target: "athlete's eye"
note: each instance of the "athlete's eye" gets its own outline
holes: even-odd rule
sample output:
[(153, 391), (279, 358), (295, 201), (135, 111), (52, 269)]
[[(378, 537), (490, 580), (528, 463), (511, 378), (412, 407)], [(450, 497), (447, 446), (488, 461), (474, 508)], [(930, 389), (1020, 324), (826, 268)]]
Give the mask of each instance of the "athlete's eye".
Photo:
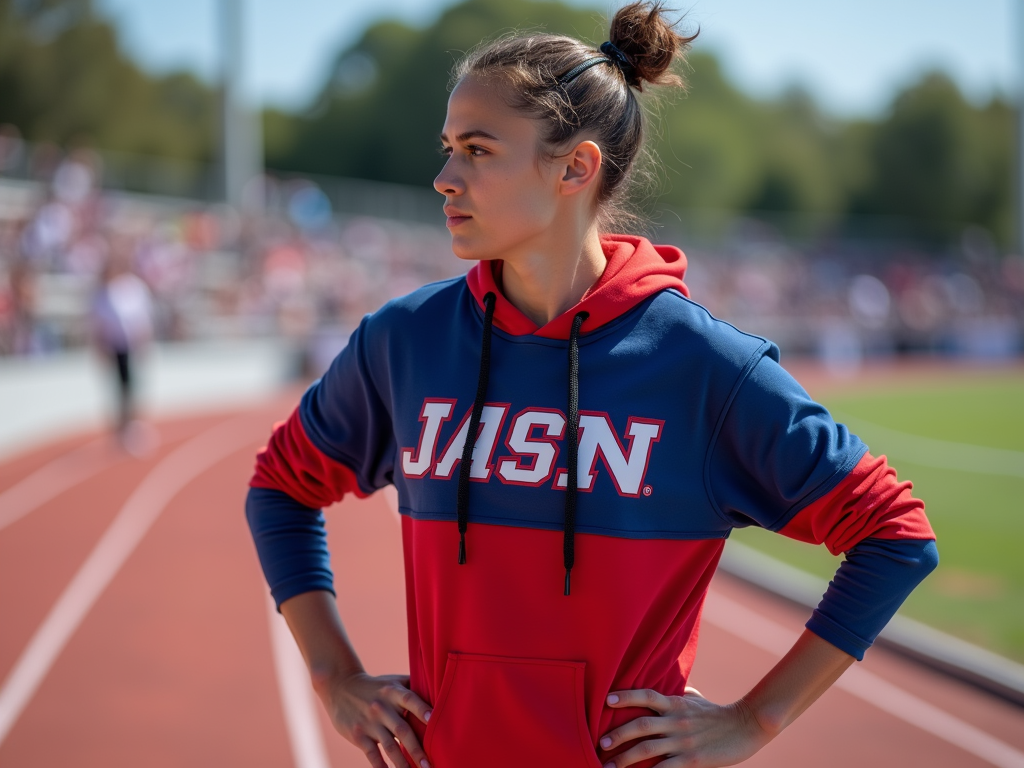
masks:
[(452, 151), (452, 147), (442, 145), (438, 149), (439, 154), (447, 157), (451, 155)]
[(472, 156), (482, 156), (488, 154), (487, 150), (475, 145), (467, 145), (466, 149), (468, 154)]

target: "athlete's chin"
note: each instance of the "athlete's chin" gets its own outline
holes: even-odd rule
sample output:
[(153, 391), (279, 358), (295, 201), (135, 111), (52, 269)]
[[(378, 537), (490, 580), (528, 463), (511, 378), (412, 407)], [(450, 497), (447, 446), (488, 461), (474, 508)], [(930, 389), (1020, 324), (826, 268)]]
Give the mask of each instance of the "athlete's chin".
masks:
[(478, 250), (458, 243), (453, 237), (452, 250), (455, 256), (462, 260), (473, 261), (480, 260), (480, 256), (477, 255)]
[(493, 248), (488, 246), (487, 238), (475, 235), (452, 232), (452, 250), (455, 256), (462, 260), (473, 261), (488, 260), (493, 258)]
[(458, 229), (451, 231), (453, 252), (460, 260), (475, 261), (507, 260), (523, 249), (525, 243), (532, 242), (533, 231), (528, 230), (525, 235), (522, 231), (503, 232), (499, 235), (476, 228), (472, 231), (465, 224)]

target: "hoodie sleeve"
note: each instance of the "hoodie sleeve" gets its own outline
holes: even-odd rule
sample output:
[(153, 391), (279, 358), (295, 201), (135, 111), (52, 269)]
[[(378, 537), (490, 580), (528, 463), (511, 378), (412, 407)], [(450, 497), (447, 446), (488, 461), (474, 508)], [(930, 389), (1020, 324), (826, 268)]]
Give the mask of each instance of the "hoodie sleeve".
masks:
[(394, 441), (389, 412), (375, 385), (368, 360), (368, 318), (364, 320), (324, 376), (306, 391), (297, 407), (287, 420), (275, 426), (267, 446), (259, 451), (246, 503), (246, 514), (262, 566), (277, 605), (302, 592), (319, 589), (334, 590), (321, 508), (340, 501), (348, 492), (363, 498), (392, 481)]
[(899, 482), (884, 456), (872, 457), (866, 446), (842, 424), (837, 424), (824, 407), (813, 401), (771, 354), (761, 358), (737, 389), (709, 452), (706, 479), (709, 496), (721, 515), (734, 527), (756, 525), (808, 543), (823, 544), (833, 553), (847, 555), (807, 628), (859, 659), (912, 590), (938, 564), (933, 534), (921, 501), (912, 497), (910, 482)]

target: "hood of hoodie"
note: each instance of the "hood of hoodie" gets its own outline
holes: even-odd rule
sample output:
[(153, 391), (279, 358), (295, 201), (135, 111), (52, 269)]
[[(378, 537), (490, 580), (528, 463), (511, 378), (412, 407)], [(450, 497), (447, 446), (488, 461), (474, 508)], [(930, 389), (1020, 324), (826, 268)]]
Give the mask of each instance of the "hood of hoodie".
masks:
[(652, 295), (664, 289), (675, 288), (688, 298), (689, 292), (683, 280), (687, 265), (685, 254), (675, 246), (653, 245), (643, 236), (611, 234), (601, 236), (601, 245), (608, 262), (602, 275), (577, 304), (543, 326), (538, 326), (510, 302), (500, 290), (496, 276), (502, 268), (501, 260), (477, 262), (467, 274), (467, 284), (480, 307), (484, 310), (484, 296), (491, 291), (496, 297), (493, 322), (496, 327), (513, 335), (532, 335), (553, 339), (568, 339), (574, 316), (583, 310), (590, 314), (580, 330), (585, 333), (595, 330), (625, 313)]

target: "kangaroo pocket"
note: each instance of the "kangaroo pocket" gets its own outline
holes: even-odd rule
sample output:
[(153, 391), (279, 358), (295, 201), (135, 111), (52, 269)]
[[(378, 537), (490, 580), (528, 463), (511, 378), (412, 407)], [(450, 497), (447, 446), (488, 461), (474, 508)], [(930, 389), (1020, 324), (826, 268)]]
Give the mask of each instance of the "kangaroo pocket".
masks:
[(440, 692), (424, 737), (424, 746), (432, 765), (438, 768), (467, 768), (481, 766), (492, 768), (521, 768), (525, 765), (542, 765), (560, 768), (595, 768), (601, 765), (588, 733), (584, 705), (584, 662), (516, 658), (449, 652)]

